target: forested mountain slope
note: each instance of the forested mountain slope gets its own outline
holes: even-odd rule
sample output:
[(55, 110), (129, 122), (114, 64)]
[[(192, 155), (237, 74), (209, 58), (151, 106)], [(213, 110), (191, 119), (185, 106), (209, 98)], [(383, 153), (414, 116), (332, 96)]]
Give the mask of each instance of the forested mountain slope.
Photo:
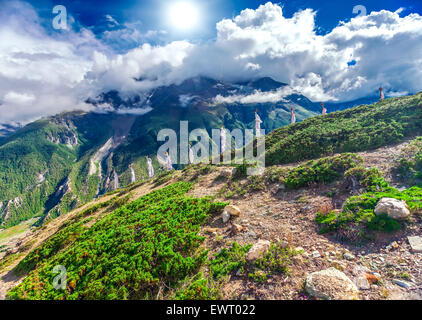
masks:
[[(91, 177), (88, 176), (89, 155), (98, 147), (105, 142), (112, 131), (109, 117), (104, 115), (93, 115), (81, 113), (69, 113), (31, 123), (5, 139), (0, 146), (0, 223), (6, 227), (36, 216), (41, 218), (50, 213), (53, 217), (76, 206), (81, 202), (85, 202), (92, 199), (95, 194), (98, 182), (95, 176)], [(62, 205), (55, 208), (58, 204)]]

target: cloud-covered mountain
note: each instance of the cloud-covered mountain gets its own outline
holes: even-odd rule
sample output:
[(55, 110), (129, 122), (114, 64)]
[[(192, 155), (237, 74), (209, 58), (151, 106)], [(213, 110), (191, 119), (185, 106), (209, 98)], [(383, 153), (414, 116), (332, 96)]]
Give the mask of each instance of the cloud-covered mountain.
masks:
[[(137, 115), (143, 115), (147, 119), (156, 114), (163, 118), (158, 122), (186, 120), (196, 117), (197, 111), (214, 113), (216, 109), (234, 113), (237, 118), (232, 119), (252, 129), (255, 109), (257, 107), (264, 119), (268, 117), (272, 119), (271, 125), (269, 121), (266, 128), (267, 132), (289, 123), (290, 108), (293, 106), (300, 120), (320, 113), (320, 105), (311, 101), (303, 95), (284, 83), (278, 82), (268, 77), (247, 81), (233, 83), (200, 76), (188, 79), (177, 85), (162, 86), (152, 90), (132, 95), (122, 94), (115, 90), (100, 94), (95, 98), (89, 98), (86, 102), (94, 106), (91, 110), (98, 113), (113, 112), (118, 114)], [(174, 119), (167, 119), (167, 115), (175, 113)], [(204, 127), (211, 130), (210, 126)], [(332, 111), (340, 109), (336, 107)], [(178, 113), (182, 111), (183, 115)]]
[(157, 141), (158, 132), (163, 129), (173, 129), (178, 133), (182, 119), (189, 122), (189, 131), (196, 129), (206, 130), (211, 135), (211, 130), (219, 128), (221, 123), (230, 130), (237, 128), (254, 128), (254, 112), (257, 108), (263, 122), (261, 127), (268, 132), (290, 123), (290, 107), (295, 107), (298, 121), (318, 114), (320, 106), (283, 83), (278, 82), (270, 78), (263, 78), (237, 83), (226, 82), (204, 77), (193, 77), (177, 85), (164, 86), (129, 96), (113, 90), (86, 100), (92, 112), (69, 112), (45, 118), (29, 124), (0, 141), (0, 206), (4, 207), (0, 214), (0, 224), (9, 226), (34, 216), (40, 217), (41, 221), (60, 215), (101, 193), (111, 189), (114, 169), (119, 173), (121, 185), (129, 184), (128, 166), (133, 162), (138, 178), (146, 174), (145, 155), (152, 155), (157, 166), (155, 156), (161, 143)]
[[(25, 123), (44, 116), (75, 109), (91, 110), (92, 105), (85, 102), (88, 97), (94, 97), (104, 92), (115, 90), (125, 97), (170, 85), (179, 85), (187, 79), (202, 76), (233, 83), (266, 77), (285, 83), (315, 101), (321, 100), (342, 102), (376, 94), (378, 86), (384, 86), (387, 96), (397, 96), (420, 91), (422, 87), (422, 73), (420, 53), (422, 49), (422, 18), (418, 13), (407, 14), (401, 9), (395, 12), (384, 10), (353, 18), (348, 22), (342, 22), (322, 36), (317, 32), (316, 17), (317, 11), (308, 9), (296, 12), (292, 17), (285, 17), (281, 5), (268, 3), (256, 9), (246, 9), (233, 18), (217, 22), (217, 39), (203, 43), (192, 43), (186, 40), (170, 42), (162, 45), (153, 45), (144, 40), (139, 40), (139, 46), (124, 53), (118, 52), (107, 42), (102, 41), (89, 29), (83, 26), (73, 17), (69, 18), (69, 31), (59, 31), (47, 29), (44, 22), (29, 4), (12, 0), (2, 6), (0, 36), (0, 123), (15, 121)], [(237, 97), (256, 102), (257, 96)], [(273, 95), (268, 94), (264, 99), (277, 99)], [(124, 34), (124, 25), (119, 30)]]
[[(124, 114), (135, 117), (133, 124), (124, 141), (113, 151), (112, 164), (120, 172), (125, 172), (129, 164), (148, 155), (154, 156), (162, 143), (157, 141), (157, 135), (161, 129), (172, 129), (179, 133), (180, 121), (188, 121), (190, 132), (195, 129), (206, 130), (211, 137), (211, 130), (219, 128), (221, 123), (230, 130), (237, 128), (254, 128), (254, 112), (256, 108), (263, 122), (261, 127), (268, 133), (290, 123), (290, 108), (294, 107), (298, 122), (321, 113), (321, 107), (319, 102), (313, 102), (305, 96), (284, 83), (278, 82), (268, 77), (240, 82), (228, 82), (205, 77), (195, 77), (186, 80), (179, 84), (175, 84), (160, 87), (144, 93), (128, 96), (117, 91), (109, 91), (86, 101), (94, 106), (95, 112), (114, 114)], [(328, 110), (330, 112), (358, 105), (352, 101), (345, 104), (327, 104)], [(378, 100), (370, 97), (365, 99), (368, 103)]]
[[(320, 102), (313, 102), (305, 96), (285, 83), (279, 82), (269, 77), (260, 78), (248, 81), (236, 82), (230, 82), (199, 76), (185, 80), (180, 84), (174, 84), (167, 86), (163, 86), (147, 91), (130, 95), (113, 90), (101, 94), (94, 98), (88, 98), (85, 102), (95, 107), (90, 109), (94, 112), (114, 112), (120, 114), (144, 115), (154, 110), (164, 112), (172, 108), (187, 108), (201, 105), (211, 109), (220, 105), (241, 110), (247, 108), (248, 112), (255, 106), (259, 108), (269, 104), (273, 108), (283, 108), (288, 111), (292, 107), (299, 113), (304, 109), (313, 114), (319, 114), (321, 110)], [(327, 103), (331, 111), (339, 110), (366, 103), (372, 103), (377, 100), (376, 95), (343, 103)], [(285, 124), (287, 117), (283, 117), (283, 123), (267, 129), (271, 131)]]

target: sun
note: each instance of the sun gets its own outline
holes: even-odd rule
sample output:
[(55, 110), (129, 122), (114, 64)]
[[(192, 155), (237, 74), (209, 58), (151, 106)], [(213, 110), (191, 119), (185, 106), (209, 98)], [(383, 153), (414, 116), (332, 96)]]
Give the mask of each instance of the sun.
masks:
[(188, 30), (193, 28), (197, 24), (199, 15), (198, 10), (192, 3), (188, 2), (178, 2), (171, 6), (169, 12), (169, 16), (172, 26), (178, 29), (184, 30)]

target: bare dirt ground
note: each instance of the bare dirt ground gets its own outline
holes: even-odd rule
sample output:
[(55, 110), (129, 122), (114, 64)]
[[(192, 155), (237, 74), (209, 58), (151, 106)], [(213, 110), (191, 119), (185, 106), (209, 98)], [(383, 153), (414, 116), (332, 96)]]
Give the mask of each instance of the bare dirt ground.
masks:
[[(282, 190), (275, 184), (267, 186), (265, 190), (248, 194), (244, 196), (228, 200), (218, 195), (225, 182), (217, 179), (224, 167), (215, 167), (211, 173), (200, 177), (190, 195), (197, 197), (208, 196), (217, 196), (217, 200), (229, 202), (239, 207), (242, 212), (241, 216), (225, 225), (219, 216), (215, 217), (203, 229), (202, 233), (207, 236), (205, 245), (212, 253), (230, 245), (234, 240), (241, 244), (252, 244), (261, 239), (272, 241), (284, 241), (297, 248), (303, 248), (304, 253), (293, 258), (290, 275), (273, 275), (262, 285), (241, 276), (234, 276), (221, 288), (225, 299), (298, 299), (307, 274), (334, 266), (342, 271), (353, 280), (358, 274), (358, 270), (364, 268), (370, 272), (380, 273), (381, 281), (365, 290), (360, 290), (360, 299), (422, 299), (422, 254), (411, 253), (407, 237), (422, 234), (422, 222), (420, 217), (414, 217), (404, 230), (393, 234), (380, 234), (375, 241), (358, 246), (343, 243), (330, 234), (321, 235), (314, 220), (317, 213), (321, 208), (339, 209), (350, 194), (341, 192), (334, 198), (328, 196), (329, 191), (342, 188), (340, 184), (322, 185), (289, 192)], [(20, 282), (10, 271), (34, 248), (57, 231), (61, 224), (88, 206), (88, 204), (68, 214), (51, 221), (39, 229), (33, 230), (23, 240), (16, 250), (22, 254), (0, 274), (0, 299), (4, 299), (8, 290)], [(364, 165), (368, 167), (376, 167), (382, 170), (392, 185), (399, 187), (391, 170), (402, 149), (408, 142), (359, 154), (364, 160)], [(172, 180), (155, 188), (152, 183), (147, 183), (131, 191), (131, 199), (136, 199), (149, 192), (175, 181), (183, 173), (177, 172)], [(412, 286), (403, 288), (392, 281), (397, 279), (404, 280)], [(244, 228), (236, 234), (232, 232), (232, 222)], [(101, 197), (98, 202), (106, 201), (115, 195)], [(95, 214), (97, 219), (107, 212), (100, 211)], [(397, 243), (397, 247), (390, 249), (386, 248), (393, 242)], [(344, 254), (351, 254), (352, 258), (345, 259)]]
[[(421, 217), (414, 217), (411, 224), (405, 230), (393, 234), (380, 234), (374, 242), (366, 243), (360, 247), (341, 243), (332, 236), (318, 234), (318, 229), (314, 219), (319, 209), (329, 207), (339, 210), (350, 194), (340, 194), (333, 199), (327, 196), (328, 192), (341, 186), (335, 183), (328, 186), (318, 186), (290, 192), (278, 191), (276, 186), (269, 186), (266, 190), (235, 199), (230, 199), (230, 203), (239, 207), (242, 211), (242, 216), (232, 221), (246, 230), (234, 236), (231, 225), (224, 225), (218, 216), (210, 225), (218, 230), (207, 239), (207, 247), (218, 250), (234, 241), (243, 244), (253, 243), (260, 239), (272, 241), (285, 241), (296, 247), (304, 248), (305, 253), (295, 258), (289, 276), (273, 276), (264, 285), (257, 284), (240, 277), (233, 277), (223, 289), (226, 298), (275, 299), (297, 299), (303, 285), (306, 274), (334, 266), (341, 270), (353, 280), (358, 275), (357, 270), (365, 266), (370, 271), (381, 274), (381, 284), (373, 285), (367, 290), (361, 290), (360, 299), (422, 299), (422, 254), (412, 253), (406, 237), (422, 234)], [(392, 167), (400, 154), (401, 149), (408, 143), (406, 142), (394, 146), (386, 147), (370, 152), (358, 153), (364, 160), (364, 167), (376, 167), (383, 171), (391, 184), (396, 187), (402, 186), (396, 183)], [(220, 172), (215, 172), (210, 175), (202, 178), (191, 194), (198, 197), (217, 194), (221, 187), (214, 181)], [(392, 282), (393, 279), (402, 279), (412, 284), (411, 289), (405, 289)], [(386, 250), (387, 245), (397, 241), (398, 247), (391, 250)], [(344, 259), (345, 252), (351, 254), (355, 257), (351, 260)], [(223, 198), (216, 198), (221, 201), (228, 201)]]

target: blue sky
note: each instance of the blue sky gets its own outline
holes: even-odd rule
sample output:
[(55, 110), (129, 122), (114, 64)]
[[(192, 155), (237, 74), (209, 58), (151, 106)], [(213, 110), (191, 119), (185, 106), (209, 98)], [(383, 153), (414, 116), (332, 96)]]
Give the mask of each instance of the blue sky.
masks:
[[(191, 77), (204, 76), (231, 82), (267, 77), (290, 84), (285, 91), (266, 93), (256, 92), (249, 97), (233, 95), (229, 101), (278, 102), (291, 92), (301, 92), (313, 101), (348, 101), (377, 94), (379, 86), (384, 87), (387, 98), (422, 92), (422, 1), (418, 0), (288, 0), (279, 2), (219, 0), (104, 0), (100, 1), (78, 0), (61, 0), (57, 2), (50, 0), (2, 0), (0, 16), (0, 123), (19, 122), (25, 123), (47, 115), (77, 109), (89, 110), (92, 106), (85, 104), (86, 99), (110, 90), (117, 90), (124, 96), (139, 94), (147, 96), (149, 91), (159, 86), (179, 83)], [(198, 13), (198, 22), (190, 28), (181, 29), (179, 24), (184, 24), (184, 19), (170, 23), (169, 13), (174, 4), (181, 1), (191, 2)], [(68, 27), (65, 31), (52, 28), (53, 7), (59, 4), (66, 6)], [(366, 7), (366, 15), (359, 16), (352, 11), (357, 5)]]
[[(176, 32), (168, 22), (167, 11), (171, 5), (179, 0), (122, 0), (118, 1), (112, 0), (62, 0), (58, 2), (49, 0), (30, 0), (29, 2), (48, 23), (52, 16), (51, 10), (54, 5), (61, 4), (65, 6), (70, 14), (81, 24), (86, 27), (90, 27), (95, 33), (99, 34), (107, 29), (105, 15), (111, 15), (121, 26), (125, 23), (135, 24), (138, 30), (145, 33), (151, 30), (163, 31), (167, 32), (167, 36), (149, 40), (153, 42), (160, 43), (174, 40), (187, 39), (191, 41), (205, 41), (216, 37), (216, 23), (224, 19), (236, 17), (242, 10), (248, 8), (255, 9), (269, 1), (246, 0), (242, 1), (234, 0), (196, 0), (192, 1), (200, 10), (200, 23), (195, 29), (184, 32)], [(318, 33), (325, 34), (338, 25), (339, 21), (348, 21), (357, 15), (353, 13), (353, 8), (358, 5), (365, 6), (368, 14), (372, 11), (388, 10), (395, 11), (401, 7), (405, 8), (403, 14), (411, 12), (422, 13), (422, 1), (414, 0), (287, 0), (273, 2), (282, 5), (285, 17), (290, 17), (297, 11), (311, 8), (317, 11), (316, 21)]]

